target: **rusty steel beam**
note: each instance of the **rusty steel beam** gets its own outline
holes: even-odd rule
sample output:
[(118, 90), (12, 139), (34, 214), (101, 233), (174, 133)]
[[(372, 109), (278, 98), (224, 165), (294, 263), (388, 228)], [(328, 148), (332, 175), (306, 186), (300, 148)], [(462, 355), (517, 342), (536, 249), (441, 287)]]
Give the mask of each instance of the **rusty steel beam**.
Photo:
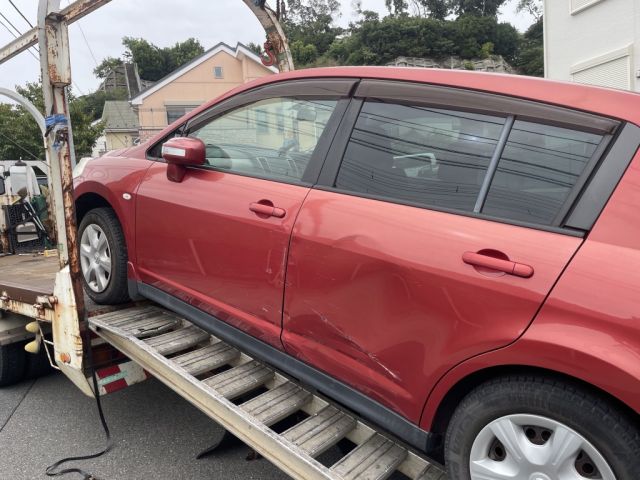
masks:
[(69, 20), (63, 12), (70, 10), (77, 18), (106, 2), (102, 0), (77, 2), (66, 9), (60, 11), (60, 0), (40, 0), (38, 11), (38, 30), (43, 93), (47, 124), (45, 139), (47, 158), (50, 167), (51, 209), (54, 213), (59, 257), (61, 270), (56, 274), (53, 295), (56, 299), (52, 324), (55, 362), (76, 385), (85, 391), (90, 390), (83, 372), (84, 356), (81, 327), (86, 317), (85, 312), (82, 279), (77, 241), (77, 230), (72, 178), (73, 156), (67, 88), (71, 83), (71, 74), (68, 29)]
[[(70, 24), (80, 19), (111, 1), (112, 0), (78, 0), (56, 13), (58, 14), (69, 24)], [(36, 27), (26, 32), (22, 35), (8, 44), (0, 50), (0, 64), (1, 64), (29, 48), (38, 44), (38, 28)]]

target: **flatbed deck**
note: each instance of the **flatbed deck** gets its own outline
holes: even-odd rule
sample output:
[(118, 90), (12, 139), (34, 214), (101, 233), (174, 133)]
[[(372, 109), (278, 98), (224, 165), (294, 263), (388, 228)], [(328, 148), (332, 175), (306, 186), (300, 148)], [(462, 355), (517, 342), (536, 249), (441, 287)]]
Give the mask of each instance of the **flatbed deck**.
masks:
[(5, 292), (13, 300), (26, 303), (35, 303), (38, 296), (53, 294), (56, 273), (59, 269), (58, 257), (45, 257), (41, 255), (29, 255), (8, 255), (0, 257), (0, 293)]

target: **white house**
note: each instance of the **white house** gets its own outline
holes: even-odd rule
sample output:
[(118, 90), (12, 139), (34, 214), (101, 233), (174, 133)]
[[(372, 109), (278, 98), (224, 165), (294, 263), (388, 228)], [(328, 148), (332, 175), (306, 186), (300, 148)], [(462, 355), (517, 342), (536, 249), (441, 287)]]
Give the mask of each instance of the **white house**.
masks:
[(545, 76), (549, 79), (571, 81), (615, 88), (640, 91), (640, 0), (544, 0)]

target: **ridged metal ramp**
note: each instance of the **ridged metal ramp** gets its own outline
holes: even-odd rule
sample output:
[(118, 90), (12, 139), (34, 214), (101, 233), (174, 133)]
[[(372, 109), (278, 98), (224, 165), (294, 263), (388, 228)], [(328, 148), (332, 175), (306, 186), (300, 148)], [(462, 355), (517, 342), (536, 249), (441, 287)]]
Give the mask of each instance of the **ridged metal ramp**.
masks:
[[(447, 480), (442, 470), (319, 396), (308, 391), (266, 365), (255, 360), (169, 311), (154, 305), (133, 307), (89, 318), (91, 329), (229, 431), (292, 477), (303, 480), (319, 479), (344, 480), (384, 480), (398, 471), (413, 480)], [(349, 440), (357, 446), (329, 467), (320, 462), (316, 458), (344, 438)], [(270, 427), (285, 419), (291, 423), (285, 431), (278, 433)]]

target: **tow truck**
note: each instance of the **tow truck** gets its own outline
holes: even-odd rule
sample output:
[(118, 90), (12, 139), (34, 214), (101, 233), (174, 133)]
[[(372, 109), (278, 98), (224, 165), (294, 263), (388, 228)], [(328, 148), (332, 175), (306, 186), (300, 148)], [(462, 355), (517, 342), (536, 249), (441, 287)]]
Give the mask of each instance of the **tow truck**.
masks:
[[(442, 467), (422, 456), (417, 451), (298, 380), (284, 375), (266, 358), (249, 357), (240, 346), (209, 334), (168, 309), (150, 302), (135, 303), (107, 309), (84, 302), (77, 242), (77, 229), (73, 193), (73, 137), (65, 89), (71, 82), (67, 26), (106, 4), (111, 0), (78, 0), (61, 9), (60, 0), (39, 0), (38, 25), (0, 50), (0, 64), (34, 45), (39, 44), (46, 118), (18, 94), (0, 89), (0, 93), (21, 104), (33, 115), (42, 130), (47, 162), (38, 166), (47, 174), (48, 192), (34, 184), (33, 164), (5, 164), (0, 177), (0, 198), (4, 198), (1, 227), (3, 249), (0, 259), (0, 385), (19, 381), (26, 373), (33, 354), (49, 360), (51, 367), (62, 371), (85, 395), (99, 397), (154, 376), (290, 476), (299, 479), (386, 479), (398, 471), (413, 480), (445, 480)], [(260, 21), (267, 34), (265, 65), (276, 65), (281, 72), (293, 69), (293, 61), (278, 16), (263, 0), (243, 0)], [(317, 457), (344, 439), (350, 440), (352, 448), (331, 465), (322, 464)], [(36, 198), (47, 196), (49, 229), (34, 205)], [(30, 242), (38, 244), (38, 254), (18, 254), (21, 248)], [(15, 184), (21, 173), (30, 187), (16, 193)], [(223, 372), (203, 381), (206, 372)], [(272, 428), (287, 419), (287, 429)]]

